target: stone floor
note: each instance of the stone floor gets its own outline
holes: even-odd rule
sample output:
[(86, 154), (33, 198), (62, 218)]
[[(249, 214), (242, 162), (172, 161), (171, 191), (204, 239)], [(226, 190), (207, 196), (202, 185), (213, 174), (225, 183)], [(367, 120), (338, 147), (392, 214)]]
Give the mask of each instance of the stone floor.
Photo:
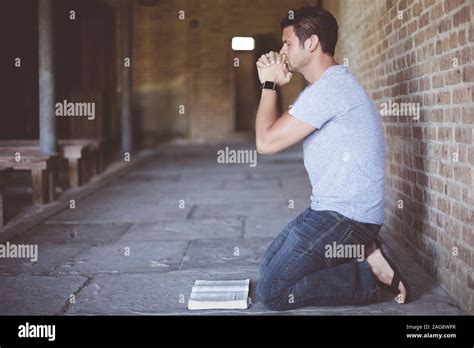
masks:
[[(279, 155), (268, 157), (258, 156), (258, 166), (252, 167), (248, 164), (218, 164), (216, 151), (221, 148), (209, 146), (189, 147), (166, 145), (151, 160), (127, 172), (88, 196), (76, 202), (75, 209), (66, 209), (19, 237), (11, 239), (10, 243), (38, 245), (39, 255), (38, 261), (33, 263), (26, 259), (0, 259), (0, 315), (86, 315), (103, 314), (129, 315), (152, 314), (234, 314), (245, 315), (278, 314), (265, 309), (263, 305), (255, 301), (255, 285), (258, 279), (257, 269), (260, 258), (269, 244), (291, 218), (297, 215), (308, 206), (310, 188), (301, 157), (301, 148), (297, 146)], [(299, 315), (458, 315), (462, 313), (451, 298), (402, 250), (392, 244), (401, 257), (414, 292), (414, 301), (405, 305), (396, 305), (389, 294), (384, 294), (382, 303), (361, 307), (309, 307), (283, 313)], [(187, 300), (195, 279), (242, 279), (251, 278), (251, 298), (253, 302), (248, 310), (187, 311)], [(288, 208), (290, 199), (294, 205), (293, 209)], [(241, 145), (232, 148), (246, 148)]]

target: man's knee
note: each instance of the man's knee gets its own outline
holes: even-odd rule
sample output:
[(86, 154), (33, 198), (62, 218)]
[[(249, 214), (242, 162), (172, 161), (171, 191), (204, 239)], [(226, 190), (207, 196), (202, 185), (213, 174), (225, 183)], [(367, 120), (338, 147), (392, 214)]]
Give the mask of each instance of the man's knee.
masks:
[(259, 264), (258, 269), (259, 267), (259, 272), (260, 276), (263, 276), (266, 270), (267, 266), (264, 261), (263, 257)]
[(257, 300), (263, 304), (267, 309), (274, 311), (282, 311), (288, 309), (287, 300), (286, 296), (283, 295), (281, 291), (273, 294), (272, 287), (273, 282), (262, 276), (259, 280), (257, 284)]

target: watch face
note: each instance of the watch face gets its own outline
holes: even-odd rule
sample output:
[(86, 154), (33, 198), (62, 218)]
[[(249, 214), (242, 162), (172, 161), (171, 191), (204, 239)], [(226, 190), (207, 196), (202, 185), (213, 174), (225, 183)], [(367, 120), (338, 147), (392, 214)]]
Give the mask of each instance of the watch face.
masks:
[(268, 89), (272, 89), (275, 90), (276, 88), (276, 84), (273, 82), (269, 81), (265, 81), (262, 85), (262, 88)]

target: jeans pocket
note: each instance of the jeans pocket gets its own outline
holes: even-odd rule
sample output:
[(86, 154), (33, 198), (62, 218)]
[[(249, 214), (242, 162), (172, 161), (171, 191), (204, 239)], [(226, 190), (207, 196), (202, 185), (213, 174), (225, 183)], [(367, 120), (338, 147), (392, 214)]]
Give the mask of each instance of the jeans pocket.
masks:
[(346, 230), (341, 235), (336, 242), (334, 242), (330, 249), (330, 253), (332, 257), (326, 258), (326, 261), (329, 267), (333, 267), (343, 263), (349, 262), (355, 259), (360, 262), (365, 260), (365, 250), (368, 245), (375, 240), (380, 229), (380, 225), (366, 224), (354, 221), (351, 221), (347, 226)]
[(355, 221), (351, 223), (352, 232), (345, 237), (346, 241), (354, 243), (363, 244), (365, 245), (369, 244), (375, 240), (380, 230), (381, 225), (362, 223)]
[(309, 209), (303, 216), (302, 225), (306, 228), (313, 232), (313, 236), (318, 238), (322, 238), (327, 235), (332, 233), (341, 226), (342, 222), (343, 224), (347, 218), (340, 214), (332, 211), (316, 211)]

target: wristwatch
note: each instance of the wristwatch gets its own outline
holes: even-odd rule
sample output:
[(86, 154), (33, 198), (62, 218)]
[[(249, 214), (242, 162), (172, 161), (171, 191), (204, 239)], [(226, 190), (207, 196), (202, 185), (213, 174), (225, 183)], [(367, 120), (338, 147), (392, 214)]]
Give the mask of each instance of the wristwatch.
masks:
[(268, 89), (277, 91), (278, 89), (278, 85), (274, 82), (270, 81), (266, 81), (262, 83), (261, 86), (262, 89)]

